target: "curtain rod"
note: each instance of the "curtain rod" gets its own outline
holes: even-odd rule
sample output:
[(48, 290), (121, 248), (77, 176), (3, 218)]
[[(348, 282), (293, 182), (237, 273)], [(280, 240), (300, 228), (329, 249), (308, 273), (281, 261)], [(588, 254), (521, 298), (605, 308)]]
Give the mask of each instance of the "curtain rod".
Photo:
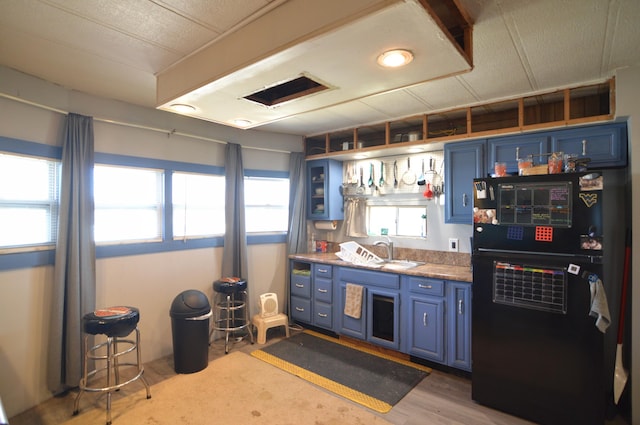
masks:
[[(212, 142), (220, 144), (227, 144), (228, 142), (206, 137), (177, 131), (176, 129), (169, 130), (160, 128), (130, 123), (103, 118), (93, 117), (94, 120), (100, 122), (134, 128), (158, 132), (165, 133), (169, 137), (175, 135)], [(50, 111), (66, 115), (70, 112), (24, 99), (8, 95), (4, 93), (0, 93), (0, 96), (12, 100)], [(244, 146), (240, 146), (244, 149), (251, 149), (256, 150), (290, 154), (291, 151), (267, 148)]]

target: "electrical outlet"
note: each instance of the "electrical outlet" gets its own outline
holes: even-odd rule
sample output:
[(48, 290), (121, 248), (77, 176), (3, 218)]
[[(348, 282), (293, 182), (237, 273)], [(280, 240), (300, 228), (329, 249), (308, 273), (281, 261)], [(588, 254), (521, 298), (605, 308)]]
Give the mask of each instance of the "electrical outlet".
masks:
[(456, 238), (449, 238), (449, 251), (454, 252), (459, 252), (459, 240)]

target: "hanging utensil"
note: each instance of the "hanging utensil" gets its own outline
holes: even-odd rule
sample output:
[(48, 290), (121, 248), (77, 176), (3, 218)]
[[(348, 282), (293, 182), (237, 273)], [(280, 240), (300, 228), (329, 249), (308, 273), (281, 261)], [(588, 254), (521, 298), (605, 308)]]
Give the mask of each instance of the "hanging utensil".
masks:
[(364, 194), (365, 191), (365, 187), (363, 177), (363, 167), (360, 167), (360, 185), (357, 189), (357, 193), (360, 194)]
[(422, 159), (421, 170), (421, 174), (418, 179), (417, 184), (423, 186), (421, 185), (425, 185), (426, 182), (424, 174), (424, 159)]
[(397, 188), (398, 186), (397, 173), (398, 172), (397, 165), (397, 161), (394, 160), (393, 168), (394, 184), (394, 188)]
[(384, 164), (381, 160), (380, 167), (380, 172), (379, 187), (383, 187), (385, 182), (384, 179)]
[(370, 188), (374, 186), (374, 167), (373, 163), (370, 163), (370, 174), (368, 182), (368, 185)]
[(407, 169), (404, 173), (401, 180), (406, 185), (411, 185), (415, 184), (416, 180), (416, 174), (411, 170), (410, 165), (410, 158), (408, 158), (407, 161)]
[(429, 161), (429, 171), (434, 172), (435, 165), (435, 161), (432, 156), (431, 158), (430, 156)]
[(426, 200), (431, 200), (433, 197), (433, 192), (430, 183), (426, 183), (426, 188), (423, 194), (424, 197), (428, 199)]
[(625, 252), (623, 278), (621, 300), (619, 316), (617, 339), (616, 355), (614, 373), (614, 401), (617, 405), (628, 380), (628, 372), (624, 367), (622, 360), (623, 336), (627, 291), (631, 253), (631, 244), (630, 231), (627, 231), (625, 247)]

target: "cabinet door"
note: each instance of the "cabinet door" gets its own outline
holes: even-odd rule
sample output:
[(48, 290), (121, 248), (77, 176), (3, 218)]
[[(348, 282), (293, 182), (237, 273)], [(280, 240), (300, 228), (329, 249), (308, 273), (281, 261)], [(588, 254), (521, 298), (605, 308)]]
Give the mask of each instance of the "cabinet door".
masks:
[(494, 166), (495, 162), (505, 162), (507, 165), (507, 173), (518, 173), (518, 163), (517, 158), (525, 158), (530, 155), (533, 157), (534, 163), (546, 163), (547, 159), (546, 155), (549, 151), (549, 138), (547, 133), (543, 135), (517, 136), (489, 139), (487, 143), (488, 151), (486, 168), (491, 175), (494, 171)]
[(448, 340), (447, 351), (447, 364), (453, 367), (469, 371), (471, 370), (471, 288), (470, 284), (449, 282), (447, 285), (448, 296), (447, 303), (447, 319), (448, 323), (447, 336)]
[(340, 194), (340, 187), (342, 184), (342, 163), (335, 160), (316, 160), (307, 162), (307, 218), (311, 220), (341, 220), (344, 218), (342, 197)]
[(552, 151), (561, 151), (567, 154), (576, 154), (580, 157), (587, 157), (592, 159), (587, 168), (623, 167), (627, 165), (627, 133), (626, 124), (616, 124), (592, 126), (554, 132), (552, 136)]
[(340, 320), (340, 325), (339, 333), (364, 340), (366, 337), (366, 325), (367, 309), (366, 296), (367, 289), (365, 288), (363, 292), (362, 306), (362, 310), (360, 318), (355, 318), (345, 315), (344, 313), (346, 297), (346, 286), (347, 282), (341, 280), (340, 285), (340, 310), (339, 314)]
[(333, 331), (333, 281), (330, 279), (318, 277), (317, 272), (314, 278), (313, 285), (314, 289), (313, 294), (313, 321), (314, 325), (328, 329)]
[(444, 299), (440, 298), (410, 296), (410, 317), (412, 321), (410, 325), (409, 340), (409, 353), (422, 358), (444, 363)]
[(291, 315), (293, 320), (297, 321), (301, 321), (307, 323), (311, 323), (311, 300), (302, 298), (292, 295), (290, 298), (291, 302)]
[(458, 223), (471, 224), (473, 216), (472, 212), (473, 206), (473, 179), (483, 177), (485, 173), (484, 160), (484, 152), (485, 140), (470, 142), (452, 143), (446, 144), (444, 148), (445, 162), (445, 223)]
[(367, 288), (367, 340), (377, 345), (383, 346), (391, 349), (398, 350), (400, 346), (400, 298), (398, 292), (379, 290), (375, 288)]

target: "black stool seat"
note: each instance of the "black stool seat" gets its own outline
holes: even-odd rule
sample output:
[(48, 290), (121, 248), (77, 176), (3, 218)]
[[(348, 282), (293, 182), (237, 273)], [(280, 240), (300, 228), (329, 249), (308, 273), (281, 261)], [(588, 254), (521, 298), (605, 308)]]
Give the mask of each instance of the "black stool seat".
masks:
[(118, 306), (98, 310), (88, 313), (83, 316), (83, 328), (85, 333), (93, 335), (103, 334), (109, 337), (124, 337), (130, 334), (136, 327), (139, 320), (139, 311), (136, 307)]
[(235, 293), (246, 290), (247, 286), (246, 280), (235, 278), (224, 278), (214, 282), (213, 286), (215, 291), (220, 293), (229, 294)]

